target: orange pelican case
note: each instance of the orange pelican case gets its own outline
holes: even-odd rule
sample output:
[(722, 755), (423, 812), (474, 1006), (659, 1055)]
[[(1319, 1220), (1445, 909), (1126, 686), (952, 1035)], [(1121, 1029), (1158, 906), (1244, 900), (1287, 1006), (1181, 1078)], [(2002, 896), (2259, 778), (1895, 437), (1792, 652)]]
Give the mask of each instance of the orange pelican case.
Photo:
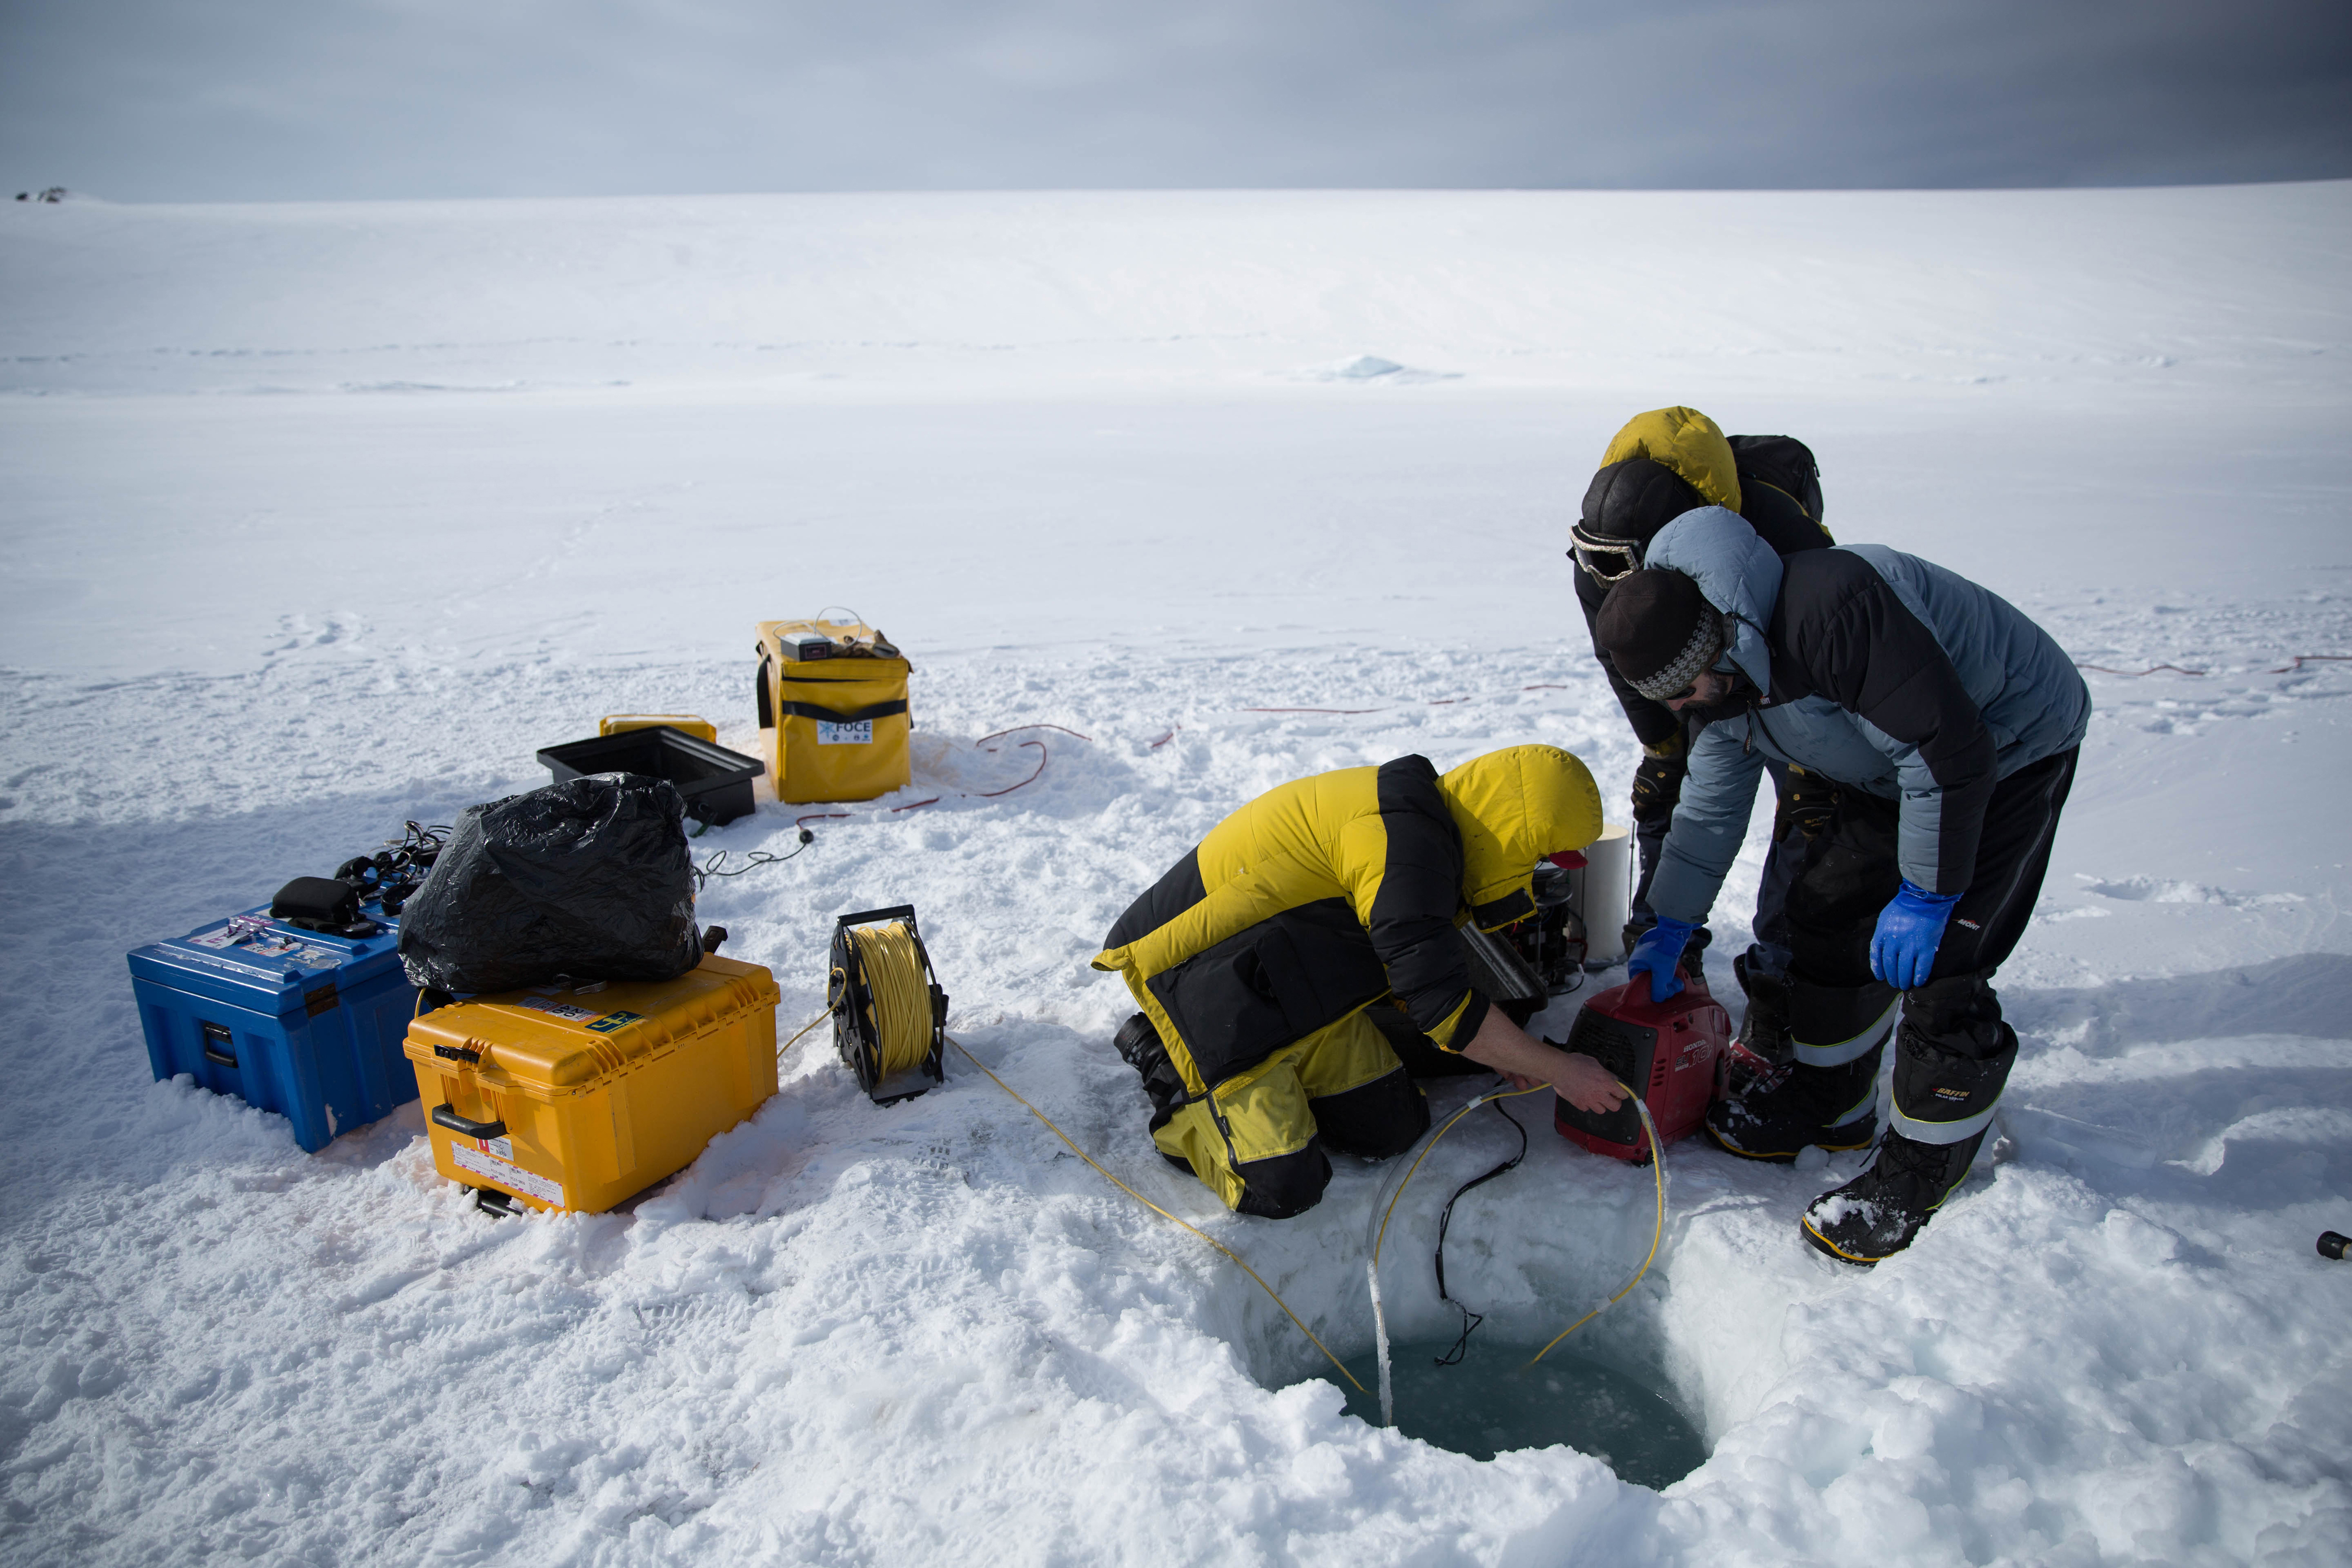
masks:
[(533, 1207), (593, 1213), (609, 1208), (691, 1163), (713, 1137), (744, 1121), (778, 1089), (774, 1009), (781, 994), (768, 969), (711, 954), (686, 975), (666, 983), (614, 982), (568, 990), (552, 985), (478, 996), (417, 1016), (409, 1026), (404, 1051), (415, 1068), (436, 1164), (442, 1174), (465, 1185), (506, 1193)]

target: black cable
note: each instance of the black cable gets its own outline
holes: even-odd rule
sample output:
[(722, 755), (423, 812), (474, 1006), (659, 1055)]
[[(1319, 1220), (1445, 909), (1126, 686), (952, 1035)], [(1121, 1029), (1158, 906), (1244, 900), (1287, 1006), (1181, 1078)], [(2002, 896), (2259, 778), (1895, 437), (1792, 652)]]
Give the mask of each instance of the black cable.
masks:
[(783, 863), (803, 852), (814, 840), (813, 831), (803, 827), (799, 831), (799, 845), (786, 855), (778, 856), (757, 850), (746, 852), (745, 864), (730, 868), (724, 867), (731, 852), (724, 848), (715, 851), (706, 863), (692, 866), (698, 890), (712, 877), (730, 878), (741, 875), (759, 867)]
[(1499, 1100), (1489, 1103), (1518, 1133), (1519, 1148), (1514, 1155), (1457, 1188), (1445, 1203), (1438, 1223), (1434, 1263), (1439, 1299), (1452, 1304), (1463, 1314), (1464, 1326), (1455, 1344), (1444, 1355), (1435, 1359), (1435, 1365), (1449, 1366), (1458, 1364), (1466, 1352), (1466, 1342), (1471, 1333), (1483, 1322), (1483, 1315), (1475, 1313), (1447, 1294), (1443, 1257), (1444, 1245), (1455, 1203), (1466, 1193), (1513, 1170), (1523, 1161), (1528, 1148), (1526, 1129), (1513, 1118)]
[(386, 840), (392, 868), (404, 870), (410, 874), (410, 879), (420, 879), (423, 871), (429, 868), (446, 848), (452, 830), (450, 825), (427, 825), (409, 820), (404, 823), (404, 835), (399, 840)]

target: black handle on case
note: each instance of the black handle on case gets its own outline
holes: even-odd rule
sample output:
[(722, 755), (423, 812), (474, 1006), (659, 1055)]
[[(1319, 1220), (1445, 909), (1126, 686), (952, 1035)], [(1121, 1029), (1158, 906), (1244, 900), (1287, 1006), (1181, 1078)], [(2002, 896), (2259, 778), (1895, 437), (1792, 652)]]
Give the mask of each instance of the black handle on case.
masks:
[(905, 919), (912, 925), (916, 912), (912, 905), (901, 905), (839, 916), (836, 926), (854, 926), (894, 919)]
[(502, 1136), (508, 1131), (504, 1121), (475, 1121), (457, 1114), (446, 1103), (434, 1108), (429, 1118), (432, 1122), (454, 1132), (468, 1137), (486, 1140)]
[(233, 1068), (241, 1066), (235, 1053), (230, 1032), (226, 1026), (205, 1023), (201, 1028), (202, 1054), (207, 1061)]

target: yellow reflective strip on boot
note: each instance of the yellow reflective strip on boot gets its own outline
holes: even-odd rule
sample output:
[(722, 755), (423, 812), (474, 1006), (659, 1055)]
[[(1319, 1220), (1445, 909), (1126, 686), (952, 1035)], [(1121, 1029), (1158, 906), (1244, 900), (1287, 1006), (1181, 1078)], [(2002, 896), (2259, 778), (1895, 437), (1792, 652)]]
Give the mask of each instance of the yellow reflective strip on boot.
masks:
[(1824, 1250), (1848, 1261), (1867, 1267), (1884, 1259), (1880, 1258), (1866, 1257), (1847, 1251), (1830, 1241), (1812, 1226), (1809, 1216), (1801, 1217), (1801, 1226), (1811, 1240)]

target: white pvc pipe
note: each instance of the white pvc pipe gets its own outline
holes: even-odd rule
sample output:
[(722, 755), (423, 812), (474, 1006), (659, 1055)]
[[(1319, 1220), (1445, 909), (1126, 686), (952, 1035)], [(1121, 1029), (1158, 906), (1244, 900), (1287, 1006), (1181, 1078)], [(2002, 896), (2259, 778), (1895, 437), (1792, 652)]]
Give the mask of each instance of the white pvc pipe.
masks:
[(1571, 909), (1584, 923), (1588, 946), (1586, 959), (1588, 965), (1603, 966), (1622, 962), (1626, 955), (1622, 933), (1630, 914), (1633, 858), (1632, 832), (1625, 824), (1605, 825), (1601, 836), (1582, 851), (1587, 863), (1583, 868), (1571, 872)]
[[(1444, 1123), (1435, 1123), (1407, 1151), (1394, 1158), (1368, 1215), (1365, 1237), (1365, 1252), (1368, 1280), (1374, 1316), (1383, 1427), (1394, 1426), (1391, 1362), (1378, 1268), (1378, 1248), (1382, 1220), (1398, 1189), (1415, 1166), (1416, 1160), (1423, 1146), (1442, 1131)], [(1475, 1098), (1467, 1109), (1473, 1109), (1486, 1098), (1484, 1094)]]

